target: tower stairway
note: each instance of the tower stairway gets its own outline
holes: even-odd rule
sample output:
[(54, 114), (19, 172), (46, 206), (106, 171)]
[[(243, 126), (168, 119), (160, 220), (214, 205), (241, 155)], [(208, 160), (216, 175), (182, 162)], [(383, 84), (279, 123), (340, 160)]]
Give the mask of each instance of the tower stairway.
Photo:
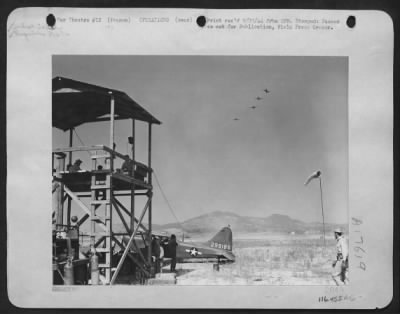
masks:
[[(103, 174), (99, 175), (96, 171), (92, 171), (91, 184), (91, 199), (90, 203), (91, 209), (91, 247), (96, 249), (96, 252), (100, 253), (104, 256), (104, 260), (100, 261), (99, 266), (100, 273), (104, 273), (105, 277), (106, 283), (110, 282), (112, 275), (112, 226), (112, 209), (111, 205), (112, 185), (112, 177), (111, 173)], [(93, 157), (93, 166), (96, 170), (96, 159)]]

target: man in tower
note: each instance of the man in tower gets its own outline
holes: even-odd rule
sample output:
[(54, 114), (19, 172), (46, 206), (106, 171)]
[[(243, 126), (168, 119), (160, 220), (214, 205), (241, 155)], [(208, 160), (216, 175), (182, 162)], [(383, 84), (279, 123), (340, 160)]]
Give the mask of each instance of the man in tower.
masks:
[(337, 285), (344, 285), (348, 284), (348, 261), (349, 251), (347, 242), (343, 235), (343, 231), (339, 228), (334, 230), (334, 234), (336, 241), (336, 250), (337, 254), (336, 259), (332, 264), (333, 270), (332, 277)]
[(124, 158), (125, 159), (121, 167), (121, 169), (124, 174), (128, 174), (129, 176), (133, 176), (132, 175), (134, 171), (134, 164), (133, 160), (130, 159), (129, 155), (125, 155)]
[(78, 158), (75, 162), (69, 169), (70, 172), (77, 172), (81, 170), (80, 166), (82, 163), (83, 162), (79, 159)]

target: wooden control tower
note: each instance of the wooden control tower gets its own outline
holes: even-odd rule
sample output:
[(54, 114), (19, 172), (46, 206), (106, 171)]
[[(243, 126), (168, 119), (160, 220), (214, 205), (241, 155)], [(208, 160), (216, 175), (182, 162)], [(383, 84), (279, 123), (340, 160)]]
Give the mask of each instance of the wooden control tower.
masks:
[[(53, 190), (57, 200), (53, 206), (53, 227), (55, 231), (71, 226), (71, 207), (74, 202), (82, 212), (75, 223), (78, 227), (90, 223), (90, 250), (100, 256), (99, 267), (106, 284), (114, 284), (127, 256), (145, 277), (150, 277), (151, 269), (152, 209), (152, 198), (153, 194), (151, 154), (152, 138), (152, 124), (162, 124), (153, 116), (125, 93), (117, 90), (101, 87), (62, 77), (55, 77), (52, 82), (52, 126), (69, 133), (69, 146), (53, 148), (52, 164)], [(109, 138), (105, 142), (90, 146), (75, 146), (73, 142), (73, 129), (85, 123), (105, 122), (109, 122)], [(127, 135), (132, 149), (129, 157), (115, 150), (114, 127), (117, 120), (132, 120), (132, 133)], [(147, 164), (140, 163), (135, 160), (135, 121), (141, 121), (148, 124), (148, 141)], [(72, 169), (66, 166), (73, 163), (75, 155), (83, 151), (90, 152), (91, 164), (90, 169), (82, 170)], [(135, 197), (145, 197), (144, 207), (138, 211), (135, 207)], [(122, 222), (124, 231), (113, 231), (113, 221), (115, 219)], [(112, 259), (116, 246), (122, 254), (117, 261)], [(120, 200), (121, 195), (129, 198), (129, 204)], [(117, 161), (126, 165), (120, 169), (116, 167)], [(139, 249), (138, 241), (145, 245), (145, 249)], [(147, 224), (143, 221), (147, 213)], [(106, 166), (99, 167), (99, 162)]]

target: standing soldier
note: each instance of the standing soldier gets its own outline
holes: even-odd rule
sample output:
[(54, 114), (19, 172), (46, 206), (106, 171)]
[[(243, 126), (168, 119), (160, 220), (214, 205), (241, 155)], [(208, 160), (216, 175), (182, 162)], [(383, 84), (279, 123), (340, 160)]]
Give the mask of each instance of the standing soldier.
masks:
[(171, 259), (171, 269), (170, 267), (171, 272), (175, 272), (176, 264), (176, 248), (178, 245), (176, 241), (176, 236), (173, 234), (172, 234), (168, 243), (168, 251), (170, 255)]
[(336, 284), (337, 285), (345, 284), (344, 285), (348, 284), (348, 257), (349, 253), (348, 246), (346, 239), (344, 238), (342, 230), (339, 228), (334, 230), (334, 235), (337, 242), (336, 247), (337, 254), (336, 259), (332, 264), (333, 270), (332, 277)]
[(154, 257), (155, 267), (155, 273), (159, 273), (160, 271), (160, 263), (161, 247), (159, 239), (155, 236), (154, 235), (151, 243), (152, 255), (153, 259)]

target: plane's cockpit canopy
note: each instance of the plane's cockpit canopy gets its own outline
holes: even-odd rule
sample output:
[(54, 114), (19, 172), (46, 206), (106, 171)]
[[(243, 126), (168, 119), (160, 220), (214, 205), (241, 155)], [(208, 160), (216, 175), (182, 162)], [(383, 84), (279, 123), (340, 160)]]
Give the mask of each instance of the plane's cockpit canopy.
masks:
[(84, 123), (106, 121), (110, 121), (110, 107), (111, 97), (114, 96), (114, 120), (129, 119), (133, 119), (155, 124), (161, 124), (161, 122), (133, 100), (126, 93), (116, 90), (102, 87), (62, 77), (55, 77), (52, 81), (52, 126), (65, 131), (74, 128)]

